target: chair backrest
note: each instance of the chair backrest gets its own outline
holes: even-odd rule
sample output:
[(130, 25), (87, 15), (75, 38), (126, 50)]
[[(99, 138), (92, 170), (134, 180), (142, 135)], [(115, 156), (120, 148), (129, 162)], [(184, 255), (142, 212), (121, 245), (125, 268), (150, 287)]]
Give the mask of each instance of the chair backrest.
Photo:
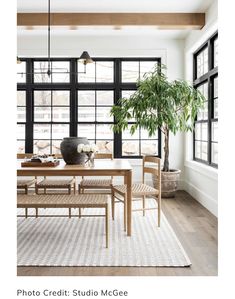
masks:
[[(111, 153), (106, 153), (98, 152), (100, 153), (95, 153), (94, 158), (97, 159), (108, 159), (113, 160), (113, 154)], [(111, 175), (111, 179), (113, 178)], [(84, 176), (81, 177), (84, 178)]]
[(32, 156), (35, 154), (31, 153), (17, 153), (17, 159), (32, 158)]
[(109, 159), (113, 160), (113, 154), (111, 153), (95, 153), (95, 159)]
[(157, 157), (151, 156), (143, 156), (143, 175), (142, 180), (144, 184), (145, 180), (145, 174), (148, 173), (155, 175), (157, 179), (158, 183), (158, 188), (156, 189), (160, 190), (161, 188), (161, 159)]

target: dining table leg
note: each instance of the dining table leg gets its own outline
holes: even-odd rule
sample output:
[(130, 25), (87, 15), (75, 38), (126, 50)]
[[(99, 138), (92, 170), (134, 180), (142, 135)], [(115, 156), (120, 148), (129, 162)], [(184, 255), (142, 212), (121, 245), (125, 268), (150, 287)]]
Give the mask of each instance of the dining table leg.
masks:
[(132, 170), (127, 170), (129, 171), (126, 171), (124, 179), (124, 183), (126, 184), (127, 188), (127, 236), (131, 236), (132, 222)]

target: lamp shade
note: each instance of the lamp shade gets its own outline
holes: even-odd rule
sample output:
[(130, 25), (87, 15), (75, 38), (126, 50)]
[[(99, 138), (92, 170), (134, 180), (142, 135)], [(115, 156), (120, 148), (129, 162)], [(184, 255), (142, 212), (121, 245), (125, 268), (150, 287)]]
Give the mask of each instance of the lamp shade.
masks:
[(87, 51), (84, 51), (81, 55), (79, 59), (77, 59), (85, 65), (89, 63), (93, 63), (93, 61)]

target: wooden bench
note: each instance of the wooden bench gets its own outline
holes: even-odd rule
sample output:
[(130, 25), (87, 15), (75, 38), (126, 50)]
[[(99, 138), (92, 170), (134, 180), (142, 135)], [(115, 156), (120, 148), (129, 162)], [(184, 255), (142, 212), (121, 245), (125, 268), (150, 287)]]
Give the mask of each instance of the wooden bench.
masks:
[[(92, 194), (70, 195), (64, 195), (60, 194), (56, 195), (25, 195), (17, 194), (17, 208), (25, 208), (25, 215), (18, 215), (18, 217), (53, 217), (68, 217), (68, 215), (39, 215), (38, 210), (40, 208), (67, 208), (71, 211), (71, 208), (105, 208), (105, 214), (99, 215), (89, 215), (85, 214), (81, 216), (80, 214), (76, 215), (72, 215), (71, 212), (69, 214), (69, 217), (105, 217), (106, 244), (106, 248), (108, 248), (108, 244), (109, 238), (108, 240), (109, 230), (109, 223), (108, 196), (103, 194)], [(27, 208), (35, 208), (35, 215), (28, 215)]]

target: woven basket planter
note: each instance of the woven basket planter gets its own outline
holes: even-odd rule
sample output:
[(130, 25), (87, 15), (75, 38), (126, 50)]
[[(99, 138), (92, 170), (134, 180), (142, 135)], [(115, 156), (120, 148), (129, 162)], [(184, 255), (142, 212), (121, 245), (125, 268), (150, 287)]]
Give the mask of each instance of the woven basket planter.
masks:
[[(175, 197), (175, 194), (178, 188), (178, 184), (181, 171), (182, 170), (172, 170), (168, 172), (165, 172), (161, 171), (161, 193), (163, 198), (170, 198)], [(157, 190), (158, 183), (158, 179), (157, 177), (153, 175), (152, 177), (153, 181), (153, 185)]]

